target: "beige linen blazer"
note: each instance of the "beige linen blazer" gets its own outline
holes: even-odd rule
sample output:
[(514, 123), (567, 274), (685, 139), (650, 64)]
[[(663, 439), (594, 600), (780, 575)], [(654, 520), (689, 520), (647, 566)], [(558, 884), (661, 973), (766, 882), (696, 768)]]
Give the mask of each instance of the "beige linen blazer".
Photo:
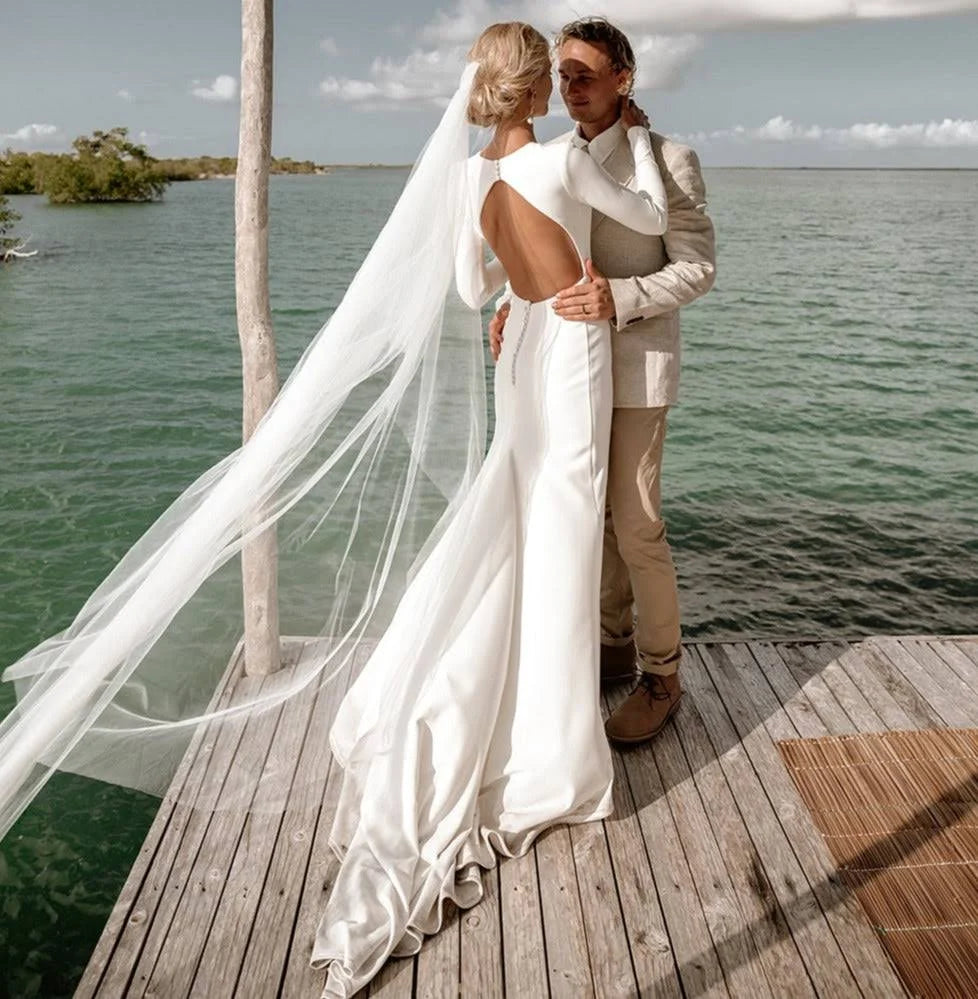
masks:
[[(617, 313), (612, 323), (613, 353), (613, 403), (615, 407), (643, 408), (673, 405), (678, 397), (680, 363), (680, 331), (679, 308), (709, 291), (715, 280), (715, 240), (713, 224), (706, 213), (706, 194), (697, 153), (688, 147), (652, 131), (652, 148), (668, 194), (669, 219), (667, 232), (660, 236), (642, 235), (595, 211), (592, 220), (592, 258), (597, 270), (608, 278)], [(634, 187), (634, 162), (625, 130), (619, 123), (597, 136), (589, 146), (590, 153), (619, 183)], [(575, 129), (551, 141), (586, 145)]]

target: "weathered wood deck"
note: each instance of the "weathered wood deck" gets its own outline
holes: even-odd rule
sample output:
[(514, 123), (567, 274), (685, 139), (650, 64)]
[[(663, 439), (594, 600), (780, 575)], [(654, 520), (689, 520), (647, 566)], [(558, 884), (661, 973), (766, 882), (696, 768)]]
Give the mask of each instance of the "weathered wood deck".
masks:
[[(856, 900), (847, 894), (773, 743), (778, 739), (899, 729), (978, 725), (978, 637), (927, 637), (840, 642), (689, 643), (683, 669), (686, 698), (674, 720), (651, 745), (616, 755), (616, 815), (603, 823), (553, 828), (524, 856), (484, 873), (485, 899), (474, 909), (455, 913), (415, 958), (390, 961), (369, 989), (370, 996), (394, 997), (633, 997), (899, 997), (907, 995)], [(318, 999), (324, 978), (306, 960), (335, 865), (324, 840), (339, 783), (324, 738), (344, 688), (343, 682), (330, 686), (315, 702), (291, 703), (280, 718), (265, 717), (209, 743), (202, 733), (185, 757), (174, 783), (189, 782), (204, 799), (220, 794), (230, 760), (257, 779), (263, 767), (290, 762), (323, 779), (279, 817), (256, 814), (243, 824), (226, 813), (204, 814), (164, 800), (76, 993), (76, 997), (218, 997)], [(220, 699), (230, 702), (257, 683), (275, 684), (284, 674), (249, 679), (232, 663)], [(295, 639), (288, 648), (293, 656), (308, 652), (310, 643)]]

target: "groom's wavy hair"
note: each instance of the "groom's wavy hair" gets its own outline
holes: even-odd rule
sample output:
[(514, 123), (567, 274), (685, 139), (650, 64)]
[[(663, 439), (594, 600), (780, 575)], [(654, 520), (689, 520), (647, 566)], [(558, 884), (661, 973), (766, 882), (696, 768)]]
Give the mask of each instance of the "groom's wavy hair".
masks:
[(606, 48), (614, 72), (629, 71), (630, 87), (634, 85), (636, 62), (633, 50), (627, 36), (618, 28), (602, 17), (595, 16), (582, 18), (566, 24), (555, 37), (554, 45), (557, 49), (567, 41), (574, 40), (595, 44), (603, 44)]
[(530, 25), (522, 22), (505, 22), (491, 25), (483, 31), (468, 53), (468, 61), (478, 61), (479, 67), (474, 78), (468, 109), (468, 118), (471, 123), (488, 128), (511, 116), (530, 93), (533, 83), (551, 68), (550, 47), (545, 37)]

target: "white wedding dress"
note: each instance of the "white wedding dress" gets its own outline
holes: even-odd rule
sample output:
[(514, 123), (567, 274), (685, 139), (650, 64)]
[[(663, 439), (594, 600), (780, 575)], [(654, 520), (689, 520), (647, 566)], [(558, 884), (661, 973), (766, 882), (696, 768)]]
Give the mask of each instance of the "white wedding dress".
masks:
[[(493, 867), (496, 853), (519, 856), (547, 826), (601, 819), (611, 811), (613, 770), (599, 707), (599, 580), (612, 397), (610, 328), (607, 322), (567, 322), (556, 315), (548, 301), (530, 302), (513, 295), (504, 343), (495, 371), (495, 436), (475, 484), (404, 594), (392, 622), (343, 701), (329, 738), (336, 758), (344, 769), (342, 790), (330, 837), (341, 864), (314, 941), (311, 964), (329, 969), (323, 997), (349, 997), (374, 976), (389, 956), (416, 953), (424, 936), (440, 929), (445, 899), (467, 908), (482, 897), (479, 867)], [(467, 162), (471, 200), (456, 262), (457, 289), (469, 306), (480, 307), (506, 278), (499, 261), (483, 262), (482, 203), (497, 180), (509, 186), (568, 234), (582, 262), (589, 254), (592, 207), (648, 235), (665, 231), (667, 201), (645, 129), (634, 127), (627, 132), (636, 159), (635, 192), (619, 186), (581, 148), (531, 143), (495, 162), (476, 155)], [(420, 621), (424, 654), (405, 669), (404, 643), (418, 643)], [(383, 747), (370, 740), (381, 720), (390, 729)]]

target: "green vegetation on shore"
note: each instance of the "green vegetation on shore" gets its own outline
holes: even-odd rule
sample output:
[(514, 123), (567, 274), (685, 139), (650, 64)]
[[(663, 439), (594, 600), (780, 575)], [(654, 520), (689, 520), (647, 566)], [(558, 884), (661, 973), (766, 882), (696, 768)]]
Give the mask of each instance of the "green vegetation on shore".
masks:
[(0, 260), (4, 260), (8, 252), (18, 246), (20, 241), (11, 234), (13, 227), (21, 218), (20, 214), (10, 208), (6, 197), (0, 194)]
[[(72, 144), (74, 152), (61, 154), (16, 152), (9, 148), (0, 155), (0, 196), (14, 194), (44, 194), (52, 204), (70, 204), (104, 202), (145, 202), (158, 200), (171, 182), (235, 176), (236, 157), (209, 157), (157, 159), (149, 155), (144, 146), (130, 142), (127, 128), (117, 127), (107, 132), (97, 130), (90, 136), (79, 136)], [(272, 174), (300, 174), (315, 175), (327, 173), (329, 168), (308, 160), (298, 161), (286, 157), (272, 160), (271, 169)]]
[(145, 148), (129, 141), (127, 129), (119, 127), (106, 132), (97, 129), (91, 136), (79, 136), (72, 144), (74, 152), (64, 154), (16, 153), (8, 148), (0, 159), (0, 194), (40, 193), (46, 195), (52, 204), (71, 204), (101, 202), (145, 202), (159, 199), (169, 182)]
[[(191, 158), (174, 158), (157, 160), (157, 166), (170, 181), (186, 181), (234, 176), (237, 164), (236, 157), (221, 157), (203, 156)], [(328, 173), (328, 168), (309, 160), (295, 161), (288, 157), (280, 158), (272, 157), (270, 172), (274, 174), (291, 174), (318, 175)]]

